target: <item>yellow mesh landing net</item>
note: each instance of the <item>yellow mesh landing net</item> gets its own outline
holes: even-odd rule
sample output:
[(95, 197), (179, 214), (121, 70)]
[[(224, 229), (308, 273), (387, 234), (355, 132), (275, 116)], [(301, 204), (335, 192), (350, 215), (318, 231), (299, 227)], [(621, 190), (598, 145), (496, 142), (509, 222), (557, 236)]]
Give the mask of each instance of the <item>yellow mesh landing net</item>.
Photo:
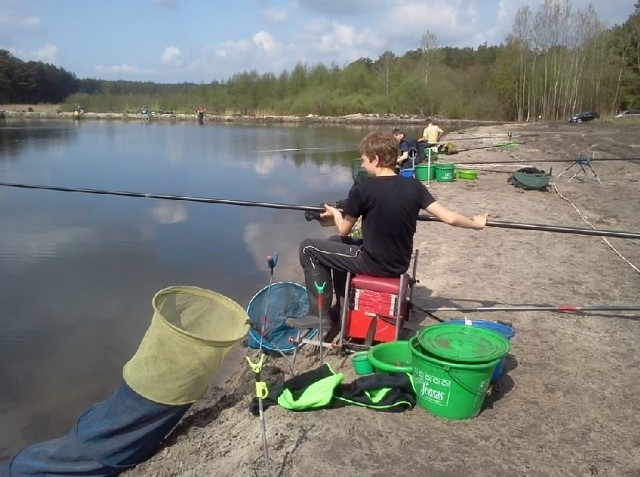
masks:
[(246, 312), (239, 304), (227, 297), (212, 291), (196, 287), (176, 286), (160, 290), (153, 298), (154, 313), (151, 322), (135, 354), (123, 369), (123, 376), (128, 385), (140, 395), (154, 402), (169, 405), (179, 405), (191, 403), (201, 398), (232, 345), (244, 337), (249, 329), (249, 319)]

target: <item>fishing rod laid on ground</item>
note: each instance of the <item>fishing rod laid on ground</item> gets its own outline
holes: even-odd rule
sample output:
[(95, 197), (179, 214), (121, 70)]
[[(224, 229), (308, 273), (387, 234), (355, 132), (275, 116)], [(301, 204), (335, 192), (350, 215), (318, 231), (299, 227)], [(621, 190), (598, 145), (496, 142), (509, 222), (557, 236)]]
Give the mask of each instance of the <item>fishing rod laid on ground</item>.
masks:
[(536, 137), (540, 134), (516, 134), (502, 133), (498, 134), (489, 136), (475, 136), (453, 137), (446, 137), (441, 139), (440, 142), (453, 142), (469, 140), (481, 140), (490, 139), (499, 140), (504, 138), (507, 139), (512, 139), (528, 137)]
[[(473, 147), (459, 150), (456, 152), (461, 152), (478, 150), (482, 150), (494, 148), (509, 148), (531, 143), (531, 140), (518, 142), (513, 141), (513, 137), (512, 133), (508, 133), (507, 137), (505, 141), (490, 145), (486, 146)], [(500, 138), (496, 137), (491, 139), (499, 140)], [(452, 139), (455, 145), (456, 139)]]
[[(324, 207), (279, 203), (261, 202), (219, 198), (183, 196), (142, 192), (117, 191), (83, 188), (76, 188), (57, 186), (0, 182), (0, 186), (17, 188), (79, 193), (101, 195), (147, 198), (202, 203), (231, 205), (311, 212), (324, 212)], [(486, 225), (490, 227), (573, 234), (581, 235), (600, 236), (631, 239), (640, 239), (640, 232), (632, 232), (611, 230), (589, 229), (563, 226), (523, 223), (491, 220), (487, 220)], [(441, 222), (435, 217), (430, 215), (422, 214), (418, 216), (418, 221), (426, 221)]]
[(491, 145), (487, 146), (474, 147), (465, 149), (460, 149), (456, 151), (457, 153), (471, 151), (480, 150), (484, 150), (494, 148), (506, 148), (513, 147), (526, 144), (531, 141), (525, 142), (518, 142), (520, 143), (512, 142), (508, 142), (496, 144)]
[(576, 305), (533, 305), (511, 306), (469, 307), (438, 307), (422, 308), (412, 304), (413, 307), (425, 313), (429, 314), (437, 312), (453, 311), (469, 313), (474, 312), (503, 311), (513, 312), (524, 311), (550, 311), (562, 313), (575, 313), (589, 311), (636, 311), (640, 310), (640, 305), (584, 305), (580, 306)]
[[(466, 313), (489, 312), (499, 311), (500, 312), (533, 312), (544, 311), (564, 313), (586, 314), (583, 312), (614, 311), (636, 311), (640, 310), (640, 305), (585, 305), (581, 306), (573, 305), (528, 305), (512, 306), (466, 307), (462, 306), (458, 307), (434, 307), (422, 308), (411, 301), (411, 307), (424, 313), (431, 318), (441, 323), (449, 321), (433, 314), (439, 312), (457, 312)], [(419, 331), (428, 325), (409, 322), (405, 322), (404, 326), (408, 329), (415, 331)], [(637, 319), (638, 315), (623, 315), (631, 319)], [(510, 326), (511, 324), (498, 320), (496, 322)]]
[(460, 163), (454, 163), (457, 165), (474, 165), (491, 164), (489, 165), (503, 164), (507, 165), (529, 163), (544, 163), (549, 162), (553, 163), (564, 162), (575, 162), (586, 161), (590, 162), (611, 161), (640, 161), (640, 157), (625, 158), (603, 157), (596, 157), (598, 158), (580, 159), (582, 158), (564, 159), (534, 159), (503, 161), (504, 160), (492, 161), (475, 161)]

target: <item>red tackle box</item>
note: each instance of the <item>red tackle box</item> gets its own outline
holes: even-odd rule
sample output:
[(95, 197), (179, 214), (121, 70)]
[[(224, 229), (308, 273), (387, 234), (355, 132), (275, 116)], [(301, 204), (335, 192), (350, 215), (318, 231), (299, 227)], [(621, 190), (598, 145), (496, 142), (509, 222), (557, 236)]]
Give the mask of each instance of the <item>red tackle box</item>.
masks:
[(346, 336), (350, 338), (366, 339), (373, 321), (376, 320), (373, 342), (386, 342), (395, 340), (397, 333), (396, 317), (400, 308), (400, 319), (407, 319), (409, 303), (405, 299), (404, 303), (400, 303), (399, 292), (400, 278), (380, 278), (363, 275), (358, 275), (352, 279), (349, 297), (349, 313), (347, 319)]

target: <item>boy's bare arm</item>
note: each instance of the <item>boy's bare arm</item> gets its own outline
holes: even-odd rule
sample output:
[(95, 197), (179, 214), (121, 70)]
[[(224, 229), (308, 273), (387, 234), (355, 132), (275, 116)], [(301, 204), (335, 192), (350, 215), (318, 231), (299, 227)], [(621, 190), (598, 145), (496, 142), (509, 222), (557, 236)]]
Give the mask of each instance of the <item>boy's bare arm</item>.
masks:
[(483, 229), (486, 225), (488, 215), (487, 213), (475, 215), (471, 219), (455, 211), (448, 209), (436, 201), (429, 205), (425, 210), (444, 223), (453, 226), (478, 230)]
[(338, 231), (338, 234), (343, 237), (349, 235), (354, 226), (357, 221), (357, 219), (347, 215), (343, 217), (342, 213), (336, 208), (328, 204), (324, 204), (325, 210), (321, 215), (321, 217), (333, 217), (334, 222)]

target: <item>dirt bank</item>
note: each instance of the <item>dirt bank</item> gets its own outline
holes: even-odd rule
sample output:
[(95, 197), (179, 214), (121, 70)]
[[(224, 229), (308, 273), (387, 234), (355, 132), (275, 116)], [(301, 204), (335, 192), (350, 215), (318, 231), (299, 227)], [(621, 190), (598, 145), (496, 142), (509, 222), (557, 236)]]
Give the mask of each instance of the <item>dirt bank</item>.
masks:
[[(385, 125), (392, 127), (402, 124), (407, 125), (416, 125), (416, 130), (421, 132), (426, 118), (420, 115), (370, 114), (353, 114), (342, 116), (322, 116), (311, 114), (304, 116), (249, 115), (235, 114), (224, 114), (211, 112), (204, 115), (203, 123), (248, 123), (271, 124), (345, 124), (354, 125), (358, 124)], [(0, 105), (0, 119), (11, 118), (34, 120), (61, 119), (72, 120), (107, 120), (157, 122), (192, 122), (197, 120), (195, 113), (161, 112), (152, 111), (145, 115), (140, 112), (100, 112), (84, 111), (80, 114), (63, 111), (56, 105)], [(481, 121), (453, 120), (458, 125), (467, 123), (480, 124), (497, 124), (497, 121)], [(446, 124), (450, 120), (441, 120)]]
[[(568, 314), (522, 311), (470, 313), (470, 317), (511, 321), (517, 330), (505, 373), (477, 418), (466, 421), (445, 421), (420, 408), (394, 415), (353, 407), (296, 414), (274, 406), (266, 411), (266, 426), (272, 476), (391, 475), (470, 476), (523, 475), (558, 476), (640, 476), (640, 353), (637, 343), (640, 332), (640, 313), (634, 312)], [(419, 306), (572, 305), (639, 304), (640, 282), (640, 245), (639, 241), (492, 228), (477, 232), (456, 229), (435, 223), (420, 222), (414, 245), (420, 250), (414, 303)], [(555, 190), (548, 192), (523, 191), (507, 184), (508, 171), (518, 166), (483, 167), (477, 180), (430, 184), (430, 189), (442, 203), (467, 213), (489, 211), (494, 220), (612, 229), (640, 232), (640, 162), (603, 161), (592, 164), (602, 182), (555, 177)], [(126, 476), (159, 476), (265, 475), (259, 420), (247, 412), (253, 389), (253, 375), (241, 363), (237, 372), (197, 403), (154, 458), (127, 472)], [(467, 150), (449, 158), (458, 162), (518, 160), (558, 174), (571, 163), (538, 163), (533, 159), (570, 159), (595, 144), (596, 157), (640, 157), (640, 130), (638, 126), (542, 124), (479, 127), (446, 139)], [(282, 358), (270, 357), (263, 377), (269, 382), (281, 381), (289, 363)], [(350, 381), (354, 377), (349, 359), (331, 353), (326, 359)], [(318, 363), (314, 350), (306, 347), (297, 361), (298, 373), (312, 368)], [(510, 131), (517, 148), (490, 147), (507, 140)], [(415, 311), (412, 320), (426, 324), (434, 321)], [(461, 317), (461, 313), (439, 313), (440, 318)]]

